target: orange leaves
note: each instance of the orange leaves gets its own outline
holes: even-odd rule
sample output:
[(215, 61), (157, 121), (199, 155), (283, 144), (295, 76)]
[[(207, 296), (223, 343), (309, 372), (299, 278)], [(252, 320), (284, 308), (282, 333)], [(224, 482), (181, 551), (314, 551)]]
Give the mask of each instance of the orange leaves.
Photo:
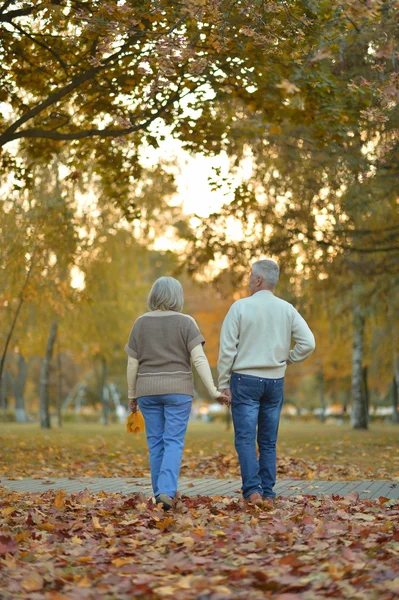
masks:
[(92, 582), (87, 578), (89, 577), (85, 576), (79, 580), (76, 585), (78, 586), (76, 587), (83, 588), (81, 587), (87, 588), (92, 587)]
[(126, 429), (127, 433), (132, 433), (137, 434), (145, 431), (145, 424), (143, 416), (141, 411), (131, 412), (128, 417), (126, 423)]
[(119, 568), (125, 565), (130, 564), (131, 564), (134, 559), (133, 560), (133, 557), (118, 558), (120, 557), (117, 558), (112, 560), (112, 564), (116, 567)]
[(59, 490), (54, 500), (54, 505), (57, 509), (61, 510), (64, 508), (65, 504), (66, 494), (65, 490)]
[(37, 572), (33, 572), (26, 576), (23, 580), (21, 584), (22, 589), (26, 592), (34, 592), (39, 591), (43, 588), (44, 582), (43, 578)]
[(40, 524), (39, 528), (42, 530), (49, 532), (53, 532), (55, 530), (56, 526), (54, 523), (46, 522), (41, 524)]
[[(398, 582), (393, 578), (396, 556), (392, 551), (395, 540), (395, 524), (399, 517), (399, 503), (365, 500), (354, 494), (347, 498), (281, 498), (271, 512), (244, 510), (242, 500), (222, 497), (185, 497), (167, 517), (151, 499), (143, 500), (142, 495), (91, 495), (88, 503), (88, 492), (70, 496), (62, 511), (55, 508), (56, 491), (30, 495), (6, 494), (0, 490), (0, 515), (6, 501), (15, 506), (9, 536), (0, 536), (3, 549), (14, 547), (13, 553), (6, 551), (0, 559), (0, 595), (7, 597), (29, 597), (35, 594), (48, 600), (65, 600), (70, 597), (124, 597), (172, 598), (176, 600), (195, 600), (199, 597), (262, 600), (267, 597), (291, 600), (302, 597), (355, 597), (359, 590), (367, 596), (394, 600)], [(43, 515), (56, 514), (57, 527), (50, 535), (43, 534), (43, 523), (30, 518), (33, 503)], [(11, 536), (25, 524), (28, 518), (30, 523), (29, 536), (21, 540), (19, 548)]]
[(167, 528), (169, 526), (175, 522), (173, 517), (168, 517), (164, 519), (157, 522), (156, 522), (155, 526), (160, 529), (162, 530)]
[[(43, 492), (54, 477), (149, 477), (148, 455), (145, 436), (125, 436), (123, 425), (105, 427), (89, 425), (76, 426), (73, 433), (68, 426), (63, 430), (50, 430), (47, 434), (54, 452), (48, 452), (41, 433), (32, 426), (29, 436), (29, 445), (20, 446), (21, 439), (26, 440), (26, 433), (16, 434), (17, 426), (7, 425), (7, 430), (1, 431), (1, 443), (8, 451), (0, 450), (0, 476), (13, 478), (30, 477), (43, 480)], [(372, 434), (361, 436), (349, 431), (349, 427), (327, 427), (322, 431), (319, 426), (299, 423), (291, 424), (282, 423), (278, 454), (278, 478), (334, 480), (357, 479), (391, 479), (399, 471), (399, 453), (396, 449), (397, 444), (395, 427), (374, 425)], [(229, 477), (240, 478), (239, 467), (234, 445), (232, 431), (226, 432), (224, 423), (210, 425), (197, 423), (189, 426), (181, 472), (182, 477)], [(80, 499), (88, 507), (93, 506), (93, 496), (88, 494)], [(8, 509), (2, 518), (12, 519), (11, 505), (4, 505), (0, 510)], [(352, 460), (354, 443), (357, 449), (356, 461)], [(57, 501), (62, 507), (63, 497), (61, 493)], [(38, 454), (43, 454), (44, 462), (38, 461)]]
[(103, 528), (98, 518), (99, 517), (93, 516), (92, 519), (93, 526), (95, 530), (102, 530)]

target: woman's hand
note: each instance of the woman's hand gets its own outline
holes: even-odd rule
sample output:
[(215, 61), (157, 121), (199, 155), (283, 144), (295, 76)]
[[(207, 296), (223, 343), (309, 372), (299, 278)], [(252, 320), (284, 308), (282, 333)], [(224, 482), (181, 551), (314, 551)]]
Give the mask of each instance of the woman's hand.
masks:
[(138, 410), (138, 403), (136, 398), (133, 398), (129, 399), (129, 407), (132, 413), (136, 413)]
[(224, 390), (219, 390), (216, 397), (215, 398), (219, 404), (224, 405), (230, 406), (231, 404), (231, 394), (230, 389), (222, 389)]

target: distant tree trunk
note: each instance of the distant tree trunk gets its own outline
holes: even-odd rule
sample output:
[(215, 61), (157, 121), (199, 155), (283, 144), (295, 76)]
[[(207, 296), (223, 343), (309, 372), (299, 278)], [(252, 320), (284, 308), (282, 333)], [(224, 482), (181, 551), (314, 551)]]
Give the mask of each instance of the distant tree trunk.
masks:
[(7, 380), (6, 373), (4, 370), (0, 378), (0, 405), (2, 413), (2, 419), (4, 423), (6, 419), (7, 397)]
[(321, 408), (320, 420), (324, 423), (326, 420), (326, 413), (327, 405), (325, 396), (324, 383), (324, 374), (322, 369), (320, 369), (318, 373), (318, 381), (320, 398)]
[(18, 356), (17, 378), (16, 377), (14, 389), (16, 406), (15, 409), (15, 416), (17, 422), (28, 422), (25, 407), (25, 400), (24, 396), (25, 392), (25, 387), (29, 368), (21, 352)]
[(7, 335), (4, 347), (0, 361), (0, 381), (2, 378), (2, 376), (6, 359), (9, 344), (11, 340), (13, 332), (15, 328), (22, 305), (24, 301), (24, 292), (26, 288), (30, 278), (34, 264), (35, 252), (34, 250), (31, 260), (29, 268), (26, 274), (25, 280), (19, 295), (18, 303), (16, 309), (9, 331)]
[(351, 397), (351, 390), (349, 389), (344, 392), (343, 409), (343, 413), (346, 414), (347, 414), (348, 410), (348, 407), (350, 403)]
[(61, 354), (62, 353), (58, 352), (57, 359), (58, 384), (57, 409), (57, 416), (58, 426), (62, 428), (62, 405), (63, 401), (62, 388), (62, 367)]
[(362, 389), (364, 397), (364, 401), (367, 418), (367, 422), (369, 422), (370, 400), (370, 396), (368, 382), (368, 367), (367, 365), (363, 367), (362, 372)]
[(99, 395), (102, 406), (102, 420), (104, 425), (108, 425), (108, 399), (105, 395), (105, 386), (107, 378), (107, 363), (105, 357), (101, 355), (100, 357), (101, 365), (101, 369), (99, 381)]
[(398, 399), (399, 393), (399, 354), (395, 350), (394, 357), (394, 376), (393, 380), (392, 401), (393, 411), (392, 418), (393, 423), (399, 423), (398, 403), (399, 397)]
[(51, 428), (49, 408), (49, 378), (51, 362), (57, 331), (57, 325), (56, 321), (53, 321), (50, 328), (50, 331), (47, 343), (47, 347), (45, 356), (42, 362), (40, 378), (40, 423), (42, 428)]
[(351, 419), (352, 424), (354, 429), (368, 429), (368, 414), (367, 410), (366, 397), (364, 393), (363, 376), (362, 361), (363, 363), (364, 345), (365, 313), (361, 305), (355, 299), (355, 304), (353, 310), (353, 344), (352, 367), (352, 393), (353, 401)]

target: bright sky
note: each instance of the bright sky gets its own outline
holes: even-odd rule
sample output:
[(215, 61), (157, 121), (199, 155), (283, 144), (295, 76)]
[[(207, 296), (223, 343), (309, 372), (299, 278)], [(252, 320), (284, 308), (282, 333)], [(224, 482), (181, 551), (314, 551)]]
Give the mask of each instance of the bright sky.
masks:
[[(232, 191), (226, 183), (216, 190), (213, 190), (208, 179), (215, 180), (215, 168), (221, 168), (220, 180), (228, 176), (229, 166), (228, 156), (224, 153), (214, 157), (206, 157), (200, 154), (192, 155), (185, 151), (179, 141), (168, 137), (157, 150), (150, 149), (147, 156), (142, 159), (144, 166), (153, 165), (160, 157), (172, 159), (176, 158), (181, 172), (176, 176), (177, 193), (173, 199), (173, 205), (181, 205), (184, 215), (197, 215), (201, 217), (207, 217), (210, 213), (218, 211), (222, 205), (231, 201), (233, 196)], [(178, 249), (179, 245), (173, 234), (173, 227), (164, 236), (156, 240), (154, 246), (155, 250)], [(252, 167), (250, 157), (243, 161), (238, 173), (233, 179), (234, 184), (250, 176)]]

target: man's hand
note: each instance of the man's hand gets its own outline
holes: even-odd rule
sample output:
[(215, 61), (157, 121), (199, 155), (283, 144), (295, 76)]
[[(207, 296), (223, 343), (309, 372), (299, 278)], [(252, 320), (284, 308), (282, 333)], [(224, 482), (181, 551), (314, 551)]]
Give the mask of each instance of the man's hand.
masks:
[(221, 403), (226, 404), (227, 406), (231, 406), (232, 396), (230, 388), (219, 389), (220, 393), (221, 391), (222, 396), (221, 400), (220, 398)]
[(132, 413), (136, 413), (138, 410), (138, 403), (136, 398), (133, 398), (129, 399), (129, 407)]

